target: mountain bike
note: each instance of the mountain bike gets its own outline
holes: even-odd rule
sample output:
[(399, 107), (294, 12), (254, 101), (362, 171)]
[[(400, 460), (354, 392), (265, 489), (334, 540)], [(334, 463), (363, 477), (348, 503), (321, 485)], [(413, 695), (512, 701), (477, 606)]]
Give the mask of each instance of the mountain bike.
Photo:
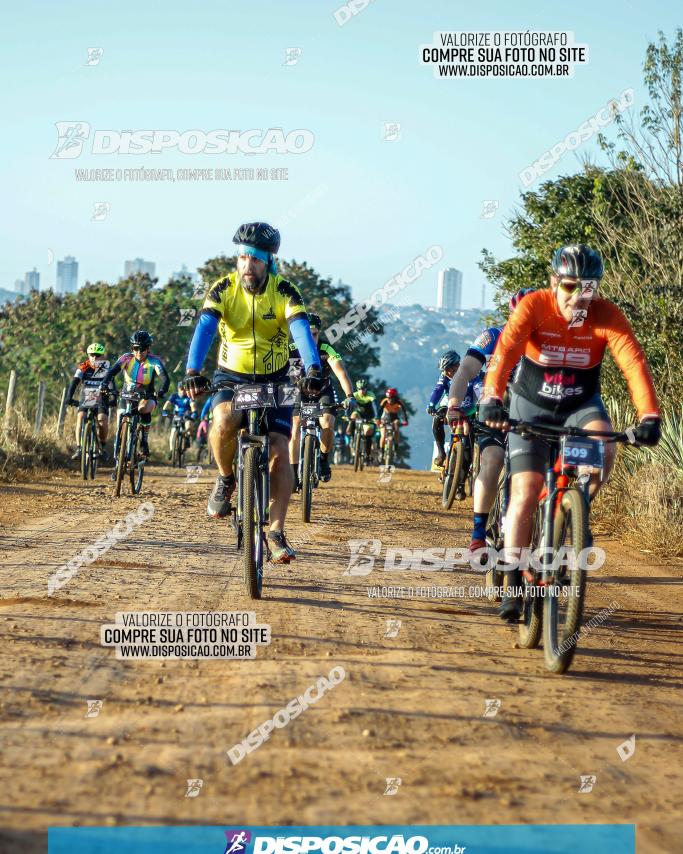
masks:
[(174, 468), (183, 468), (185, 452), (190, 448), (190, 436), (186, 429), (185, 423), (187, 419), (185, 415), (174, 415), (172, 422), (171, 428), (174, 434), (171, 461)]
[(138, 404), (144, 398), (139, 391), (123, 389), (119, 398), (125, 403), (125, 409), (120, 415), (114, 447), (115, 467), (115, 494), (118, 498), (121, 493), (121, 488), (124, 477), (128, 473), (132, 495), (140, 494), (144, 474), (145, 458), (138, 452), (139, 428), (140, 416), (138, 412)]
[(80, 443), (81, 451), (80, 468), (83, 479), (95, 479), (99, 460), (102, 450), (102, 446), (99, 437), (97, 418), (97, 406), (89, 406), (85, 411), (81, 428)]
[(524, 605), (519, 631), (520, 646), (531, 648), (538, 646), (542, 633), (546, 669), (557, 674), (565, 673), (571, 665), (576, 649), (586, 595), (588, 564), (586, 559), (587, 551), (593, 547), (589, 524), (589, 484), (592, 473), (602, 471), (604, 467), (604, 441), (631, 442), (627, 433), (600, 431), (510, 420), (510, 430), (526, 437), (537, 437), (548, 446), (549, 460), (533, 526), (531, 549), (534, 559), (530, 568), (534, 582), (523, 581)]
[(239, 430), (236, 456), (237, 460), (237, 504), (232, 509), (232, 522), (235, 529), (238, 549), (243, 551), (243, 573), (246, 590), (251, 599), (260, 599), (262, 595), (263, 577), (263, 566), (270, 556), (267, 540), (267, 528), (269, 520), (270, 488), (269, 453), (269, 438), (266, 421), (267, 408), (293, 404), (284, 398), (278, 405), (278, 394), (285, 397), (291, 394), (292, 385), (271, 383), (237, 384), (226, 382), (210, 386), (206, 392), (212, 393), (228, 388), (234, 389), (233, 410), (247, 412), (248, 426)]
[[(302, 402), (300, 408), (300, 431), (298, 476), (301, 487), (301, 500), (302, 520), (310, 523), (313, 494), (313, 489), (318, 487), (321, 479), (321, 445), (320, 441), (321, 431), (319, 420), (325, 409), (316, 402)], [(328, 412), (336, 413), (340, 406), (336, 405), (327, 408)]]
[(354, 471), (362, 471), (366, 465), (369, 465), (371, 461), (367, 458), (365, 450), (365, 426), (374, 422), (360, 418), (356, 418), (355, 422), (354, 449), (353, 453)]
[[(464, 496), (464, 487), (469, 471), (472, 459), (473, 437), (472, 425), (470, 421), (470, 431), (466, 434), (461, 426), (451, 431), (451, 439), (448, 449), (443, 471), (442, 506), (446, 509), (450, 509), (457, 496), (460, 501)], [(446, 409), (442, 408), (445, 415)]]
[[(381, 419), (384, 426), (384, 446), (381, 459), (384, 466), (387, 467), (393, 465), (395, 459), (396, 451), (395, 447), (396, 439), (394, 428), (394, 422), (385, 414)], [(400, 422), (401, 426), (407, 426), (407, 422)]]

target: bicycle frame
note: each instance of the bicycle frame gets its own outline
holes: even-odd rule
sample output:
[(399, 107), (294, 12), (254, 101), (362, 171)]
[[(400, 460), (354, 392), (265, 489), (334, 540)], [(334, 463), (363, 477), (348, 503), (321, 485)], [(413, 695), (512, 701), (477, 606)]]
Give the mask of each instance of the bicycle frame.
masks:
[(320, 474), (320, 453), (321, 429), (319, 419), (319, 415), (310, 415), (300, 416), (299, 456), (298, 469), (299, 483), (303, 482), (303, 472), (304, 442), (307, 435), (314, 436), (315, 457), (314, 468), (315, 483), (319, 482)]

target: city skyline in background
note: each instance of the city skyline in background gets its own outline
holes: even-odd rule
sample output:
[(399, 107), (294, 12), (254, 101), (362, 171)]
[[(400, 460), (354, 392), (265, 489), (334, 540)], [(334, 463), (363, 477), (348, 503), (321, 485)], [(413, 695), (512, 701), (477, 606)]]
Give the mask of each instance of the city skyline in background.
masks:
[[(647, 104), (642, 68), (647, 46), (660, 29), (670, 35), (681, 21), (674, 4), (658, 1), (629, 10), (629, 25), (614, 39), (614, 21), (623, 19), (623, 7), (614, 1), (567, 10), (522, 0), (513, 6), (494, 0), (482, 8), (435, 0), (427, 10), (405, 0), (369, 5), (341, 27), (335, 22), (333, 2), (296, 3), (306, 14), (292, 14), (293, 5), (266, 3), (270, 26), (259, 34), (259, 51), (249, 38), (234, 38), (225, 52), (225, 33), (252, 33), (256, 14), (249, 6), (206, 0), (201, 13), (215, 23), (196, 44), (186, 38), (193, 11), (177, 0), (165, 3), (163, 37), (149, 39), (158, 26), (158, 9), (122, 0), (116, 9), (86, 3), (65, 31), (61, 8), (27, 0), (5, 20), (5, 49), (0, 60), (2, 110), (22, 130), (5, 136), (2, 173), (4, 192), (16, 201), (2, 209), (0, 285), (5, 288), (35, 266), (42, 283), (57, 281), (47, 257), (77, 257), (79, 281), (118, 281), (123, 258), (152, 257), (161, 283), (184, 262), (193, 271), (208, 259), (233, 250), (232, 235), (240, 222), (262, 219), (277, 225), (282, 233), (281, 258), (305, 261), (323, 276), (351, 283), (354, 302), (366, 298), (432, 245), (443, 247), (442, 267), (456, 267), (463, 272), (462, 306), (480, 306), (484, 276), (477, 266), (484, 248), (500, 259), (513, 254), (505, 221), (519, 204), (521, 192), (538, 189), (543, 181), (580, 171), (583, 157), (605, 164), (594, 137), (567, 151), (538, 176), (523, 182), (539, 159), (624, 91), (633, 91), (632, 118)], [(432, 68), (420, 63), (420, 45), (433, 42), (434, 31), (572, 31), (577, 42), (588, 44), (589, 59), (566, 78), (435, 79)], [(135, 130), (205, 134), (220, 128), (309, 133), (314, 144), (303, 153), (182, 153), (179, 148), (136, 155), (93, 151), (94, 133), (109, 134), (113, 140)], [(173, 172), (174, 180), (92, 180), (91, 172), (141, 169)], [(63, 124), (87, 128), (86, 141), (76, 158), (57, 158)], [(438, 273), (433, 267), (412, 284), (404, 300), (433, 305)], [(230, 180), (202, 180), (201, 171), (230, 171)], [(616, 137), (614, 125), (602, 128), (608, 139)], [(54, 32), (60, 32), (59, 51), (54, 50)], [(26, 49), (25, 32), (31, 32), (31, 50)], [(175, 179), (176, 171), (197, 175)]]
[[(46, 283), (40, 285), (40, 274), (35, 267), (24, 274), (24, 279), (16, 279), (13, 288), (5, 289), (19, 296), (28, 295), (32, 290), (39, 291), (51, 290), (57, 294), (76, 293), (81, 287), (78, 283), (78, 274), (79, 264), (74, 256), (67, 256), (56, 264), (56, 280), (54, 285)], [(463, 311), (462, 299), (463, 289), (463, 273), (456, 268), (449, 267), (438, 270), (434, 302), (418, 303), (414, 304), (450, 311)], [(151, 278), (155, 277), (156, 263), (139, 257), (124, 262), (124, 275), (118, 278), (119, 282), (132, 275), (145, 274)], [(180, 269), (170, 275), (174, 279), (185, 277), (196, 283), (200, 278), (197, 272), (188, 269), (183, 263)], [(486, 283), (482, 283), (480, 304), (469, 308), (486, 310), (491, 307), (486, 304)], [(346, 284), (339, 278), (338, 285)]]

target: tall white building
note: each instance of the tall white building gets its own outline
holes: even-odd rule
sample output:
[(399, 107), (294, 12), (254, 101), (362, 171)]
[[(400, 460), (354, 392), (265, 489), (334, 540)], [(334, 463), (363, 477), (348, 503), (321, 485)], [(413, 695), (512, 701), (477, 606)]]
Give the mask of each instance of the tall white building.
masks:
[(155, 262), (148, 262), (141, 258), (135, 258), (134, 260), (125, 260), (124, 271), (124, 277), (128, 277), (135, 274), (146, 274), (152, 279), (155, 275)]
[(460, 310), (462, 302), (462, 272), (454, 268), (447, 268), (439, 271), (438, 276), (437, 308), (453, 310)]
[(77, 282), (78, 278), (78, 261), (72, 256), (66, 256), (63, 261), (58, 261), (57, 266), (56, 293), (76, 293), (78, 286)]

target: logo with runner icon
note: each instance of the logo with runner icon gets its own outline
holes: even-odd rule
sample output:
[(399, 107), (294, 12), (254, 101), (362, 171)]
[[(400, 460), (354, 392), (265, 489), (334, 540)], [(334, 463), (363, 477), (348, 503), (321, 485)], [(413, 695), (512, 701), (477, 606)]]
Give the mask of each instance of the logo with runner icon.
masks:
[(225, 831), (227, 842), (224, 854), (241, 854), (246, 851), (251, 842), (251, 831), (233, 829)]

